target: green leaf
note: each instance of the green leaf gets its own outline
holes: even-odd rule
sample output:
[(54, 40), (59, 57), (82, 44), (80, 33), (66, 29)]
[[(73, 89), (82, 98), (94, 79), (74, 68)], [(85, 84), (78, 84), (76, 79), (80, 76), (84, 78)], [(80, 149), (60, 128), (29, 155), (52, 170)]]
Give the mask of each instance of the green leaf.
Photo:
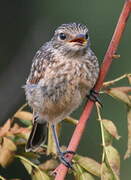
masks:
[(18, 120), (26, 126), (31, 126), (32, 124), (32, 122), (28, 120), (20, 119)]

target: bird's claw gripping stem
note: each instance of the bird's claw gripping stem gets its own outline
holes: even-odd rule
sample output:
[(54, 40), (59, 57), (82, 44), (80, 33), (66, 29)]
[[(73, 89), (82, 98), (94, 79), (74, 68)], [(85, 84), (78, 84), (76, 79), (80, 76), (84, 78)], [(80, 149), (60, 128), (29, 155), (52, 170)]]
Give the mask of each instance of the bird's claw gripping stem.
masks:
[(92, 89), (91, 91), (90, 89), (90, 93), (91, 94), (87, 95), (88, 99), (93, 100), (91, 101), (98, 102), (99, 103), (101, 107), (103, 107), (102, 103), (98, 96), (99, 96), (99, 94), (96, 90)]
[(59, 158), (61, 162), (62, 163), (67, 167), (73, 169), (72, 164), (69, 160), (68, 162), (68, 159), (64, 156), (67, 154), (73, 154), (74, 156), (75, 152), (73, 151), (65, 151), (63, 152), (59, 152)]

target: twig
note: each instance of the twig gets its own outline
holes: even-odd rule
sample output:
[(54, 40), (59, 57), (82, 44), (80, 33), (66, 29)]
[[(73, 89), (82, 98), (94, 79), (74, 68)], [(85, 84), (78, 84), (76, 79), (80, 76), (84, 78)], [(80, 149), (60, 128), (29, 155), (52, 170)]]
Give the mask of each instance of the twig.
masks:
[(109, 81), (103, 83), (103, 88), (107, 88), (105, 87), (110, 86), (119, 81), (125, 78), (126, 78), (131, 75), (131, 74), (125, 74), (113, 80)]
[[(103, 83), (112, 62), (113, 55), (114, 55), (116, 51), (118, 46), (124, 30), (126, 25), (127, 20), (130, 14), (131, 8), (131, 0), (126, 0), (124, 4), (124, 6), (120, 16), (113, 36), (106, 53), (104, 59), (103, 63), (101, 67), (99, 78), (95, 87), (95, 91), (99, 91), (102, 86)], [(77, 151), (76, 150), (79, 144), (81, 138), (85, 129), (87, 120), (88, 120), (94, 105), (94, 102), (93, 102), (89, 100), (80, 118), (78, 125), (77, 125), (70, 142), (68, 147), (67, 150), (73, 151)], [(56, 175), (55, 180), (64, 180), (68, 170), (68, 168), (62, 164), (60, 164), (54, 171)], [(70, 161), (73, 157), (73, 155), (69, 153), (68, 158)]]

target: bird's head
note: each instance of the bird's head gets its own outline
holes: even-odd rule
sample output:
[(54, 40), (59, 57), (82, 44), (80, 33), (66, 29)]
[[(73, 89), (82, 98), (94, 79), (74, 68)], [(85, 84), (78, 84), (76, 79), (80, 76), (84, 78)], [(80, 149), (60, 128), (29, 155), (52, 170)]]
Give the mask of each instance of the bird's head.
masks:
[(70, 24), (63, 24), (59, 27), (56, 30), (52, 39), (53, 47), (58, 49), (59, 48), (64, 53), (82, 51), (88, 47), (89, 47), (90, 43), (89, 41), (89, 37), (88, 30), (86, 26), (82, 24), (72, 23), (68, 23)]

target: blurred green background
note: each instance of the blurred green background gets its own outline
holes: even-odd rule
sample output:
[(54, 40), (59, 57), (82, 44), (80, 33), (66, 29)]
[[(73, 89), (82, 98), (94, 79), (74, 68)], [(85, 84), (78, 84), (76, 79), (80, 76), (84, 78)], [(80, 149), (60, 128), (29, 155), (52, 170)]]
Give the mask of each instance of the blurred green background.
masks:
[[(21, 104), (25, 102), (24, 90), (20, 87), (24, 85), (29, 72), (33, 56), (37, 50), (43, 43), (51, 38), (56, 27), (63, 23), (74, 22), (80, 22), (85, 24), (88, 26), (90, 34), (92, 47), (101, 64), (105, 52), (111, 39), (115, 26), (124, 3), (124, 0), (112, 0), (108, 1), (102, 0), (101, 1), (95, 0), (68, 0), (64, 1), (60, 0), (51, 1), (39, 0), (5, 0), (1, 1), (0, 12), (0, 79), (1, 84), (0, 89), (0, 109), (1, 124), (11, 116)], [(127, 180), (131, 180), (131, 158), (127, 160), (123, 160), (123, 157), (126, 150), (127, 138), (126, 107), (121, 103), (105, 95), (101, 97), (104, 106), (103, 111), (103, 117), (114, 121), (117, 126), (121, 138), (118, 142), (114, 141), (114, 146), (119, 150), (121, 157), (121, 179)], [(99, 124), (96, 120), (96, 113), (95, 109), (88, 123), (84, 136), (81, 141), (78, 151), (81, 154), (94, 158), (99, 161), (101, 160), (101, 145), (100, 128)], [(110, 80), (123, 74), (131, 72), (131, 22), (130, 18), (123, 36), (117, 53), (121, 55), (121, 58), (113, 61), (112, 66), (109, 72), (106, 80)], [(73, 126), (66, 123), (63, 123), (64, 128), (61, 134), (61, 144), (68, 144), (73, 131)], [(29, 177), (24, 176), (24, 173), (20, 170), (21, 166), (16, 172), (17, 165), (14, 165), (13, 169), (9, 168), (9, 171), (1, 170), (1, 174), (7, 177), (20, 177), (22, 174), (23, 179), (27, 180)], [(82, 111), (82, 106), (73, 115), (77, 119)], [(117, 85), (123, 85), (128, 82), (123, 81)], [(68, 135), (66, 134), (68, 128)]]

